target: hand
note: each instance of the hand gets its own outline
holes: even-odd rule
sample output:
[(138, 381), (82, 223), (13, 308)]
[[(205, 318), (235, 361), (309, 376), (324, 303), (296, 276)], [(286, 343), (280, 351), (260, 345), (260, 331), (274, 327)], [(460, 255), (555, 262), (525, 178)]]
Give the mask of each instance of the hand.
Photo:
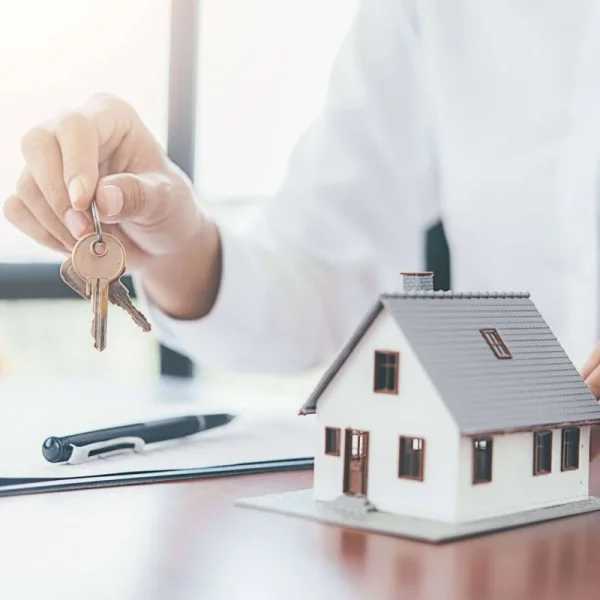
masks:
[[(581, 375), (596, 399), (600, 399), (600, 344), (598, 344), (582, 369)], [(590, 452), (591, 461), (600, 455), (600, 426), (596, 425), (591, 427)]]
[(591, 391), (597, 399), (600, 399), (600, 342), (590, 356), (584, 366), (581, 372), (581, 375)]
[(65, 254), (70, 253), (77, 239), (94, 230), (88, 208), (95, 196), (104, 230), (117, 236), (126, 248), (128, 270), (139, 270), (147, 295), (170, 316), (185, 319), (200, 318), (209, 312), (216, 298), (220, 281), (220, 241), (216, 225), (204, 217), (197, 208), (190, 181), (169, 159), (134, 110), (121, 99), (103, 95), (95, 97), (79, 110), (65, 113), (48, 123), (36, 127), (23, 137), (22, 146), (26, 166), (17, 183), (16, 191), (4, 204), (6, 218), (26, 234), (40, 243)]
[(9, 197), (4, 206), (5, 217), (22, 231), (43, 245), (64, 253), (70, 252), (77, 238), (93, 230), (89, 213), (90, 202), (95, 196), (102, 223), (106, 224), (106, 231), (118, 237), (126, 247), (128, 266), (136, 269), (144, 266), (152, 257), (165, 255), (177, 251), (195, 234), (202, 220), (197, 209), (189, 180), (166, 156), (159, 144), (130, 106), (118, 98), (103, 95), (95, 97), (79, 110), (64, 113), (52, 121), (34, 128), (22, 138), (22, 150), (27, 165), (18, 181), (15, 194)]

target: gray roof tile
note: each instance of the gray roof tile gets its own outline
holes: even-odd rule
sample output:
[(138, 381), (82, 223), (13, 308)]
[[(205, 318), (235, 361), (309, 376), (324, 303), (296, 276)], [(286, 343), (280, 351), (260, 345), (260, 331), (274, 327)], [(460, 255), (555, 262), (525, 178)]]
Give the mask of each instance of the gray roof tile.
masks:
[[(527, 293), (478, 293), (411, 292), (383, 295), (365, 318), (338, 357), (327, 371), (301, 410), (302, 414), (314, 413), (318, 399), (381, 310), (389, 311), (406, 336), (463, 434), (472, 435), (486, 432), (507, 431), (594, 421), (600, 421), (600, 406), (533, 303)], [(479, 332), (483, 328), (496, 328), (514, 358), (501, 360), (496, 357)]]

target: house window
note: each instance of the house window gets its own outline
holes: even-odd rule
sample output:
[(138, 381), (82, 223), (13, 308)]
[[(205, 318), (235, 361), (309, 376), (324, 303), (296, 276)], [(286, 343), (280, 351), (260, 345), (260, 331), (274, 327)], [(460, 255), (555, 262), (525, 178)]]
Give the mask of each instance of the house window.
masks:
[(533, 475), (549, 474), (552, 469), (552, 431), (548, 430), (538, 431), (534, 433), (534, 456)]
[(480, 332), (498, 359), (510, 359), (512, 356), (497, 330), (492, 328), (485, 329), (481, 329)]
[(562, 430), (562, 458), (561, 463), (563, 471), (578, 469), (579, 465), (579, 452), (580, 432), (579, 428), (567, 428)]
[(420, 438), (416, 438), (400, 437), (399, 468), (399, 477), (423, 481), (424, 469), (424, 463), (425, 441)]
[(351, 458), (365, 458), (367, 455), (366, 441), (367, 439), (367, 432), (365, 432), (354, 430), (350, 430), (351, 435), (350, 442), (350, 454)]
[(492, 478), (492, 461), (493, 441), (489, 438), (484, 439), (477, 439), (473, 440), (473, 483), (475, 484), (491, 482)]
[(398, 394), (398, 389), (399, 353), (390, 351), (375, 351), (374, 378), (374, 391), (378, 393), (383, 393)]
[(340, 428), (325, 427), (325, 455), (340, 456), (340, 441), (341, 437)]

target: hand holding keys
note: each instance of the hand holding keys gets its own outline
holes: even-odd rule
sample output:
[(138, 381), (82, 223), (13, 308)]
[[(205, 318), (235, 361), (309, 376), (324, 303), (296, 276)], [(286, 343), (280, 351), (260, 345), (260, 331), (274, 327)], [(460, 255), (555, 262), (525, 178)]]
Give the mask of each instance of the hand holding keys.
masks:
[(126, 266), (125, 249), (118, 239), (111, 235), (102, 233), (95, 202), (92, 200), (92, 210), (95, 232), (82, 237), (74, 247), (71, 257), (64, 262), (61, 268), (61, 276), (64, 282), (80, 295), (91, 299), (93, 312), (92, 331), (96, 349), (102, 351), (106, 348), (108, 300), (124, 309), (144, 331), (150, 331), (151, 327), (147, 320), (133, 305), (127, 289), (120, 280)]

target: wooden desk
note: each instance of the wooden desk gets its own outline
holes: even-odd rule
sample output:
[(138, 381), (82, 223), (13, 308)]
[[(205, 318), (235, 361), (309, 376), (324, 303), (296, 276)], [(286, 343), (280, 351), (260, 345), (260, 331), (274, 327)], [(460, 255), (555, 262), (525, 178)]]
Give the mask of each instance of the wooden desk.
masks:
[[(431, 599), (460, 600), (600, 598), (600, 512), (441, 546), (433, 546), (389, 537), (352, 531), (293, 518), (232, 506), (236, 498), (279, 491), (300, 489), (311, 486), (311, 472), (297, 472), (208, 480), (198, 482), (118, 488), (0, 499), (0, 597), (9, 599), (82, 600), (189, 600), (279, 600)], [(600, 491), (600, 461), (593, 466), (595, 493)]]

